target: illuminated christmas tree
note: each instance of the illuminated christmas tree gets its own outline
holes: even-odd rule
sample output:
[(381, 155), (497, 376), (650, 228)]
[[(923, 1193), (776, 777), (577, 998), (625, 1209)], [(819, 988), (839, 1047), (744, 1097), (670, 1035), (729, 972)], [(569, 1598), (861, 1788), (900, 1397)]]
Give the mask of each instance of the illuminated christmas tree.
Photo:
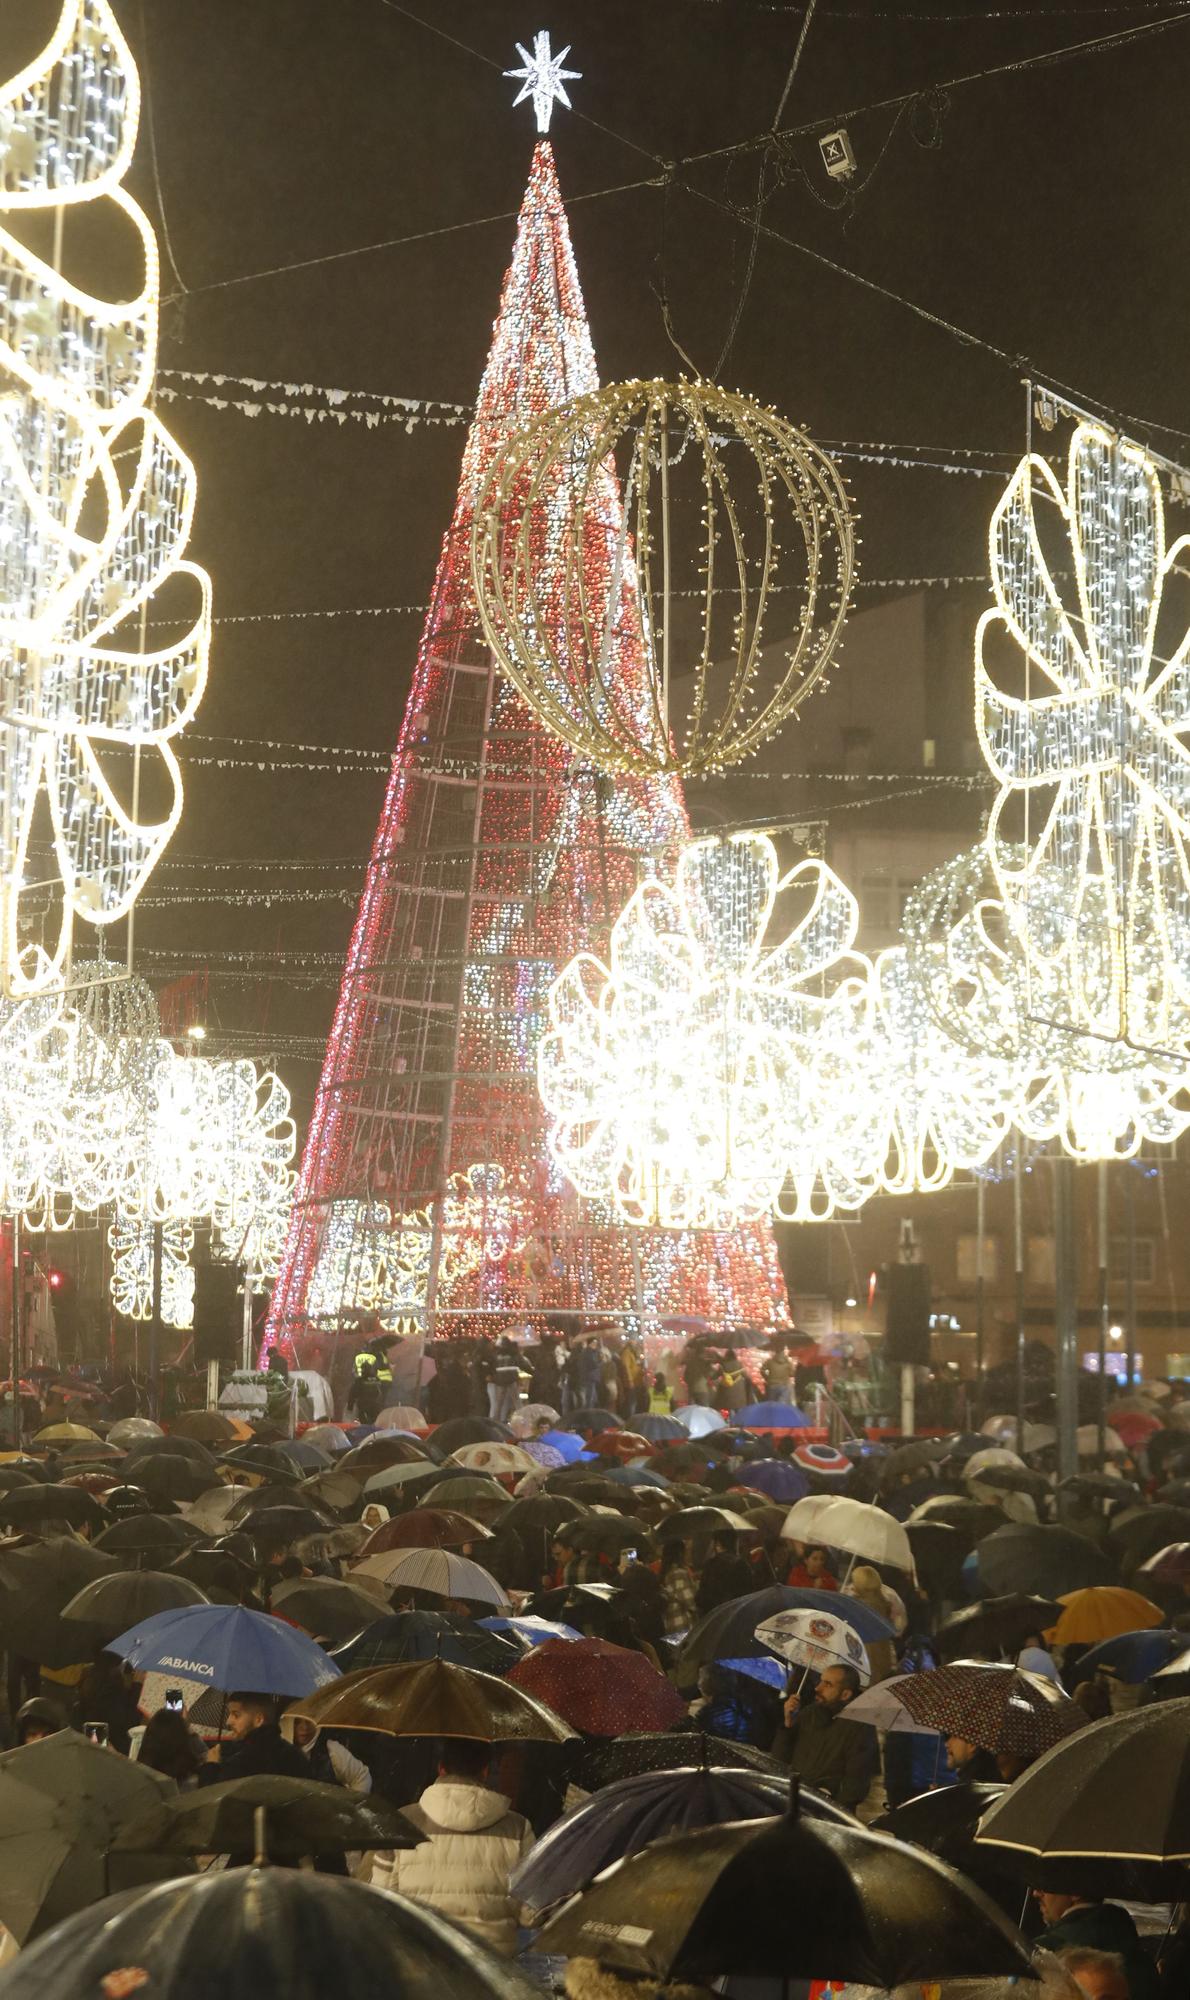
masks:
[[(598, 387), (593, 349), (550, 144), (542, 138), (535, 153), (478, 401), (324, 1063), (265, 1344), (350, 1328), (356, 1322), (491, 1331), (541, 1311), (705, 1315), (711, 1323), (787, 1324), (786, 1293), (769, 1224), (705, 1233), (630, 1230), (610, 1208), (579, 1197), (551, 1159), (536, 1079), (536, 1048), (549, 1023), (548, 989), (576, 950), (605, 949), (611, 926), (644, 872), (667, 864), (689, 832), (680, 782), (672, 778), (613, 780), (596, 773), (541, 727), (496, 667), (483, 637), (471, 582), (470, 546), (476, 494), (498, 444), (548, 408)], [(614, 618), (618, 674), (643, 680), (639, 617), (622, 616)], [(603, 518), (592, 521), (592, 561), (618, 542), (620, 496), (609, 480)]]

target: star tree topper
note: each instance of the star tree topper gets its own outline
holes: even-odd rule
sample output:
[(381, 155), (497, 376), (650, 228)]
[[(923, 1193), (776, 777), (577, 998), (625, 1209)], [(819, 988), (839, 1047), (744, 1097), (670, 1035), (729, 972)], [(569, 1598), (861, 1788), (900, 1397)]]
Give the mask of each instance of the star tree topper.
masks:
[(532, 56), (521, 43), (516, 45), (524, 67), (503, 72), (505, 76), (522, 82), (520, 93), (514, 101), (514, 106), (532, 97), (539, 133), (548, 133), (554, 100), (559, 101), (567, 108), (571, 108), (569, 98), (564, 86), (565, 81), (581, 79), (582, 72), (567, 71), (562, 66), (570, 50), (569, 44), (556, 55), (551, 53), (549, 31), (539, 31), (534, 38)]

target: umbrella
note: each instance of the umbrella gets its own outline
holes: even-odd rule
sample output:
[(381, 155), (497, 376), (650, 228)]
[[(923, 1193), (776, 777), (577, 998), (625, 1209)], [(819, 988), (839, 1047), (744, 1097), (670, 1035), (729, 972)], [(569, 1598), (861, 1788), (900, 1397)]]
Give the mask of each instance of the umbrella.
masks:
[(92, 1496), (81, 1489), (60, 1484), (37, 1484), (8, 1491), (0, 1501), (0, 1527), (25, 1527), (41, 1522), (60, 1520), (74, 1526), (86, 1526), (96, 1530), (102, 1528), (107, 1516)]
[(130, 1446), (145, 1440), (161, 1438), (164, 1434), (161, 1427), (149, 1418), (131, 1417), (118, 1420), (108, 1428), (107, 1442), (122, 1447)]
[(646, 1459), (650, 1456), (650, 1441), (642, 1434), (624, 1429), (617, 1428), (592, 1436), (589, 1448), (601, 1457), (623, 1460)]
[(215, 1476), (211, 1468), (175, 1455), (146, 1456), (134, 1462), (128, 1460), (123, 1469), (124, 1477), (142, 1488), (154, 1503), (195, 1501), (212, 1486)]
[(550, 1428), (560, 1421), (559, 1411), (544, 1402), (519, 1406), (511, 1415), (508, 1427), (514, 1437), (521, 1439), (532, 1438), (540, 1427)]
[(1129, 1451), (1134, 1451), (1145, 1445), (1153, 1433), (1163, 1428), (1161, 1418), (1146, 1410), (1118, 1408), (1112, 1410), (1112, 1427)]
[(193, 1583), (183, 1578), (149, 1570), (136, 1570), (99, 1577), (80, 1590), (64, 1607), (61, 1613), (62, 1619), (87, 1625), (104, 1641), (114, 1638), (138, 1622), (163, 1611), (208, 1602), (203, 1592)]
[(408, 1589), (427, 1591), (438, 1596), (492, 1604), (501, 1610), (508, 1608), (508, 1600), (502, 1586), (480, 1565), (468, 1559), (438, 1548), (399, 1548), (378, 1555), (368, 1556), (355, 1565), (353, 1574), (374, 1576), (392, 1592)]
[(320, 1448), (334, 1455), (349, 1450), (350, 1442), (346, 1430), (331, 1422), (311, 1426), (303, 1435), (306, 1440), (315, 1444)]
[(415, 1406), (405, 1405), (386, 1405), (380, 1412), (377, 1418), (377, 1425), (380, 1430), (393, 1429), (404, 1432), (424, 1433), (428, 1428), (427, 1420), (423, 1412)]
[(755, 1637), (766, 1647), (785, 1661), (819, 1673), (830, 1666), (843, 1665), (854, 1667), (865, 1685), (871, 1678), (870, 1662), (865, 1648), (851, 1625), (841, 1617), (819, 1610), (782, 1611), (757, 1627)]
[(1162, 1624), (1162, 1614), (1147, 1598), (1135, 1592), (1117, 1587), (1105, 1586), (1074, 1590), (1061, 1596), (1062, 1613), (1047, 1635), (1054, 1644), (1091, 1644), (1124, 1632), (1135, 1631)]
[(260, 1443), (256, 1441), (231, 1447), (221, 1455), (223, 1464), (236, 1468), (237, 1472), (265, 1475), (270, 1480), (276, 1480), (282, 1483), (294, 1483), (301, 1470), (285, 1446)]
[(546, 1472), (563, 1467), (568, 1462), (563, 1454), (542, 1440), (530, 1439), (523, 1446), (524, 1452), (533, 1462), (536, 1467)]
[(249, 1505), (246, 1511), (236, 1513), (236, 1525), (247, 1534), (281, 1546), (288, 1546), (295, 1542), (327, 1531), (335, 1523), (327, 1514), (307, 1506), (279, 1504), (262, 1507)]
[(334, 1649), (335, 1662), (345, 1674), (365, 1668), (437, 1659), (491, 1673), (502, 1673), (521, 1657), (520, 1649), (468, 1619), (455, 1619), (426, 1610), (410, 1610), (379, 1617), (353, 1640)]
[(938, 1626), (937, 1637), (942, 1653), (977, 1651), (994, 1654), (1017, 1653), (1031, 1634), (1044, 1632), (1059, 1615), (1061, 1607), (1057, 1601), (1026, 1593), (1012, 1593), (1004, 1596), (984, 1598), (951, 1614)]
[(652, 1443), (661, 1443), (684, 1439), (688, 1434), (682, 1423), (676, 1417), (658, 1413), (645, 1415), (636, 1419), (640, 1434)]
[(172, 1421), (171, 1435), (195, 1440), (205, 1445), (234, 1442), (245, 1436), (244, 1427), (219, 1410), (186, 1411)]
[(701, 1405), (677, 1406), (672, 1415), (689, 1438), (701, 1438), (726, 1427), (727, 1419), (718, 1411)]
[(200, 1442), (177, 1435), (151, 1437), (133, 1441), (127, 1448), (126, 1469), (148, 1462), (171, 1457), (184, 1459), (207, 1470), (213, 1479), (218, 1471), (218, 1463), (213, 1454)]
[[(1159, 1628), (1118, 1633), (1089, 1648), (1081, 1657), (1078, 1670), (1080, 1678), (1087, 1678), (1102, 1668), (1120, 1680), (1131, 1685), (1140, 1684), (1181, 1658), (1190, 1648), (1190, 1633)], [(1186, 1662), (1186, 1670), (1190, 1672), (1190, 1662)]]
[(58, 1422), (42, 1429), (32, 1438), (33, 1446), (45, 1446), (61, 1443), (84, 1442), (98, 1445), (101, 1441), (98, 1433), (87, 1427), (69, 1422)]
[(430, 1441), (435, 1451), (444, 1457), (466, 1445), (504, 1440), (509, 1433), (503, 1426), (491, 1420), (469, 1416), (450, 1419), (435, 1427), (430, 1434)]
[(610, 1482), (657, 1493), (669, 1493), (671, 1489), (670, 1481), (661, 1474), (638, 1465), (619, 1465), (607, 1469), (603, 1476)]
[(770, 1817), (785, 1807), (789, 1783), (773, 1775), (736, 1767), (688, 1768), (644, 1773), (620, 1780), (578, 1804), (552, 1825), (513, 1874), (510, 1886), (536, 1925), (550, 1908), (589, 1885), (607, 1866), (663, 1837), (701, 1827)]
[(514, 1504), (511, 1495), (493, 1479), (483, 1475), (466, 1473), (462, 1468), (438, 1468), (438, 1480), (420, 1494), (418, 1505), (456, 1509), (481, 1516), (499, 1513)]
[(417, 1547), (460, 1548), (468, 1544), (491, 1538), (490, 1530), (457, 1510), (418, 1508), (407, 1514), (395, 1516), (372, 1531), (360, 1552), (363, 1558), (398, 1548)]
[(791, 1509), (781, 1534), (784, 1538), (822, 1544), (866, 1562), (888, 1565), (913, 1575), (913, 1554), (904, 1526), (880, 1509), (852, 1499), (829, 1496), (802, 1499)]
[(1109, 1546), (1125, 1565), (1136, 1565), (1167, 1545), (1190, 1538), (1190, 1510), (1183, 1507), (1164, 1505), (1147, 1505), (1128, 1509), (1116, 1515), (1108, 1526), (1107, 1537)]
[(722, 1429), (714, 1431), (698, 1441), (697, 1448), (707, 1460), (716, 1461), (721, 1458), (736, 1457), (748, 1460), (760, 1460), (770, 1456), (770, 1449), (767, 1441), (751, 1431), (728, 1425)]
[(478, 1621), (479, 1626), (484, 1630), (502, 1635), (509, 1635), (521, 1641), (524, 1649), (529, 1650), (551, 1638), (571, 1642), (578, 1640), (584, 1635), (566, 1624), (530, 1615), (521, 1616), (486, 1618)]
[(800, 1469), (821, 1479), (828, 1479), (836, 1483), (842, 1483), (851, 1477), (854, 1468), (852, 1461), (843, 1451), (826, 1443), (811, 1443), (797, 1446), (793, 1454), (793, 1462)]
[(903, 1673), (871, 1686), (853, 1699), (847, 1706), (845, 1719), (863, 1723), (882, 1731), (936, 1736), (937, 1732), (932, 1724), (917, 1720), (900, 1698), (907, 1681), (917, 1676)]
[(780, 1431), (807, 1428), (809, 1420), (796, 1406), (778, 1402), (764, 1402), (748, 1406), (737, 1413), (735, 1421), (742, 1427), (754, 1430)]
[[(557, 1530), (557, 1539), (581, 1551), (592, 1552), (616, 1553), (623, 1548), (648, 1542), (650, 1535), (647, 1525), (636, 1517), (616, 1515), (594, 1515), (586, 1518), (574, 1519)], [(667, 1525), (677, 1516), (667, 1517)]]
[(124, 1558), (180, 1551), (192, 1545), (199, 1537), (199, 1530), (178, 1516), (148, 1513), (132, 1515), (114, 1522), (96, 1537), (94, 1547), (115, 1557)]
[(510, 1963), (491, 1955), (473, 1937), (422, 1906), (343, 1877), (285, 1868), (219, 1870), (85, 1910), (6, 1970), (8, 2000), (76, 2000), (83, 1994), (117, 2000), (142, 1988), (155, 2000), (262, 2000), (262, 1996), (284, 1994), (287, 2000), (325, 2000), (326, 1994), (403, 1995), (409, 2000), (448, 1994), (451, 2000), (540, 2000), (540, 1992)]
[(807, 1493), (808, 1481), (804, 1471), (784, 1460), (763, 1459), (745, 1466), (738, 1474), (737, 1484), (760, 1493), (772, 1501), (791, 1505)]
[(1184, 1541), (1164, 1547), (1140, 1565), (1135, 1574), (1134, 1581), (1144, 1578), (1150, 1581), (1178, 1587), (1190, 1579), (1190, 1541)]
[(329, 1470), (332, 1462), (330, 1454), (320, 1449), (315, 1443), (303, 1438), (286, 1441), (284, 1448), (287, 1456), (305, 1473), (315, 1473)]
[(104, 1502), (105, 1511), (112, 1520), (123, 1519), (136, 1515), (144, 1516), (152, 1512), (152, 1505), (146, 1493), (139, 1486), (127, 1483), (108, 1490)]
[(339, 1669), (305, 1633), (279, 1619), (238, 1606), (207, 1604), (163, 1613), (142, 1622), (118, 1637), (111, 1646), (137, 1673), (173, 1672), (221, 1691), (250, 1690), (258, 1693), (295, 1696), (339, 1677)]
[(117, 1446), (96, 1440), (91, 1443), (74, 1443), (67, 1446), (59, 1455), (63, 1463), (83, 1467), (104, 1467), (109, 1470), (126, 1456), (125, 1452)]
[(574, 1410), (567, 1415), (566, 1422), (569, 1428), (587, 1435), (591, 1435), (617, 1428), (619, 1421), (615, 1413), (598, 1407)]
[(538, 1441), (558, 1452), (564, 1463), (569, 1464), (589, 1459), (583, 1439), (578, 1435), (568, 1429), (553, 1429), (543, 1433)]
[(702, 1534), (729, 1533), (739, 1534), (752, 1532), (752, 1525), (748, 1520), (725, 1507), (708, 1504), (688, 1507), (666, 1515), (664, 1523), (666, 1537), (691, 1536)]
[(881, 1989), (967, 1977), (1036, 1977), (1025, 1940), (978, 1890), (932, 1856), (880, 1833), (792, 1815), (783, 1818), (731, 1824), (674, 1836), (620, 1862), (552, 1919), (538, 1941), (550, 1954), (595, 1956), (608, 1967), (664, 1981), (706, 1979), (725, 1973), (764, 1978), (852, 1981)]
[(1018, 1590), (1056, 1597), (1071, 1589), (1112, 1583), (1115, 1579), (1114, 1565), (1086, 1538), (1060, 1526), (1009, 1522), (983, 1538), (978, 1545), (978, 1578), (982, 1595), (1006, 1595)]
[(766, 1650), (757, 1636), (758, 1626), (781, 1613), (813, 1609), (845, 1620), (863, 1643), (895, 1637), (891, 1624), (861, 1601), (838, 1593), (773, 1585), (718, 1606), (695, 1624), (681, 1649), (678, 1665), (681, 1686), (693, 1680), (700, 1665), (726, 1658), (748, 1657)]
[(885, 1487), (895, 1484), (906, 1476), (925, 1470), (930, 1470), (949, 1455), (951, 1447), (949, 1439), (918, 1439), (894, 1449), (880, 1465), (880, 1485)]
[(501, 1518), (498, 1526), (520, 1534), (535, 1533), (550, 1535), (559, 1527), (585, 1515), (585, 1507), (562, 1493), (553, 1492), (515, 1500)]
[(1045, 1474), (1022, 1465), (991, 1465), (983, 1469), (976, 1478), (968, 1480), (972, 1491), (976, 1496), (981, 1488), (995, 1493), (1001, 1492), (1026, 1495), (1036, 1501), (1049, 1493), (1051, 1489), (1049, 1478)]
[(270, 1611), (303, 1629), (313, 1637), (332, 1644), (360, 1633), (385, 1613), (386, 1605), (370, 1592), (349, 1581), (318, 1577), (297, 1577), (276, 1586), (269, 1597)]
[(113, 1573), (118, 1567), (114, 1560), (82, 1542), (64, 1539), (3, 1553), (0, 1559), (0, 1641), (7, 1650), (55, 1670), (76, 1663), (82, 1637), (84, 1655), (91, 1650), (76, 1628), (62, 1624), (61, 1611), (88, 1583)]
[(533, 1472), (538, 1463), (522, 1446), (501, 1440), (462, 1446), (451, 1454), (450, 1463), (460, 1466), (465, 1470), (486, 1472), (499, 1477)]
[(336, 1784), (276, 1775), (256, 1775), (220, 1783), (162, 1801), (123, 1826), (113, 1843), (113, 1853), (139, 1852), (166, 1855), (206, 1855), (253, 1851), (257, 1843), (257, 1813), (264, 1813), (264, 1848), (270, 1861), (296, 1861), (307, 1855), (361, 1849), (409, 1849), (425, 1837), (383, 1796), (353, 1794)]
[(1021, 1776), (981, 1823), (979, 1841), (1040, 1857), (1110, 1857), (1161, 1862), (1190, 1862), (1190, 1697), (1130, 1709), (1088, 1725), (1068, 1741), (1058, 1744)]
[(304, 1478), (294, 1491), (295, 1503), (307, 1504), (324, 1514), (344, 1515), (355, 1509), (362, 1496), (362, 1486), (357, 1478), (332, 1468)]
[(924, 1848), (993, 1894), (1012, 1894), (1002, 1878), (1007, 1870), (1004, 1856), (976, 1844), (975, 1836), (979, 1820), (1006, 1791), (1005, 1785), (997, 1783), (965, 1782), (943, 1785), (914, 1797), (873, 1821), (876, 1829)]
[(569, 1740), (575, 1732), (547, 1705), (507, 1679), (436, 1659), (357, 1671), (292, 1703), (286, 1713), (330, 1729), (356, 1729), (408, 1738), (463, 1738), (485, 1742), (507, 1741), (556, 1743)]
[(585, 1748), (572, 1774), (575, 1785), (592, 1793), (627, 1777), (655, 1771), (671, 1771), (692, 1766), (757, 1770), (781, 1778), (788, 1793), (789, 1768), (771, 1755), (745, 1742), (717, 1737), (700, 1731), (689, 1719), (683, 1726), (667, 1732), (629, 1733), (613, 1741), (594, 1741)]
[(1139, 1488), (1131, 1481), (1106, 1471), (1102, 1473), (1078, 1472), (1058, 1482), (1058, 1492), (1071, 1492), (1079, 1497), (1120, 1501), (1135, 1504), (1140, 1498)]
[(106, 1896), (112, 1888), (124, 1889), (180, 1873), (179, 1867), (148, 1856), (109, 1861), (109, 1852), (118, 1829), (130, 1815), (158, 1803), (174, 1790), (172, 1783), (147, 1767), (114, 1755), (72, 1731), (65, 1731), (0, 1756), (0, 1919), (21, 1945), (45, 1933), (65, 1918)]
[(668, 1680), (642, 1655), (599, 1639), (589, 1638), (575, 1642), (547, 1641), (510, 1670), (508, 1681), (539, 1699), (586, 1735), (618, 1736), (629, 1728), (667, 1730), (686, 1716), (686, 1705)]
[(1051, 1680), (1004, 1663), (961, 1661), (929, 1671), (907, 1675), (883, 1686), (895, 1689), (896, 1697), (920, 1726), (944, 1736), (956, 1736), (994, 1753), (1031, 1758), (1086, 1724), (1085, 1712)]

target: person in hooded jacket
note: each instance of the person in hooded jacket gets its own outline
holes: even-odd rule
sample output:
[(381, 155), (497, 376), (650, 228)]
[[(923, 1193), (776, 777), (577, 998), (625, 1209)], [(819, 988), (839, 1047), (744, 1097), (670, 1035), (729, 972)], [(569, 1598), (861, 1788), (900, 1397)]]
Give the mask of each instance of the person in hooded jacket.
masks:
[(326, 1737), (320, 1727), (303, 1717), (284, 1717), (280, 1724), (281, 1734), (301, 1751), (309, 1765), (308, 1775), (311, 1779), (337, 1784), (350, 1791), (365, 1794), (372, 1789), (372, 1775), (368, 1767), (340, 1741)]
[(536, 1839), (527, 1820), (510, 1809), (509, 1800), (486, 1783), (492, 1746), (469, 1740), (450, 1740), (445, 1742), (437, 1780), (424, 1791), (416, 1803), (403, 1808), (406, 1817), (426, 1838), (415, 1848), (375, 1856), (372, 1882), (422, 1903), (464, 1926), (498, 1954), (511, 1957), (517, 1951), (518, 1905), (508, 1886), (513, 1873)]

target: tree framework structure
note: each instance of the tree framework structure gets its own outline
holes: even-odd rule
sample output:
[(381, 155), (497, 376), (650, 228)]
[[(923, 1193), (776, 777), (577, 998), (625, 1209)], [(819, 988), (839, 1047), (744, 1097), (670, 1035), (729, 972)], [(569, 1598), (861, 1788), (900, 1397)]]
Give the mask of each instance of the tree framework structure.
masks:
[[(536, 1048), (549, 1023), (548, 989), (576, 951), (605, 947), (611, 926), (643, 874), (671, 867), (690, 830), (680, 781), (672, 776), (614, 779), (595, 771), (541, 726), (495, 665), (478, 617), (469, 561), (475, 504), (495, 449), (547, 408), (597, 388), (595, 357), (550, 144), (538, 142), (406, 710), (337, 1003), (265, 1343), (284, 1346), (377, 1325), (401, 1330), (494, 1332), (548, 1313), (627, 1314), (640, 1323), (679, 1313), (704, 1316), (713, 1327), (787, 1325), (787, 1294), (768, 1221), (724, 1231), (639, 1231), (569, 1187), (550, 1155), (536, 1079)], [(611, 472), (583, 526), (589, 564), (606, 571), (608, 615), (603, 638), (618, 677), (645, 697), (645, 661), (634, 570), (623, 562), (619, 492)], [(557, 539), (571, 510), (546, 498), (536, 527), (541, 563), (563, 569)]]

